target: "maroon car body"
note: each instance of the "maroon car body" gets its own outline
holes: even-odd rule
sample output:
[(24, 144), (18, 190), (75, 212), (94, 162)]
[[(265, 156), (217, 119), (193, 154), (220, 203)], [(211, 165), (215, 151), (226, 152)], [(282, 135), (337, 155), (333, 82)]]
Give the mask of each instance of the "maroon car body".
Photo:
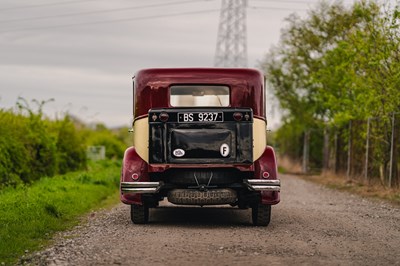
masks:
[(121, 178), (121, 202), (131, 205), (131, 218), (134, 223), (147, 223), (149, 219), (149, 208), (157, 207), (159, 202), (165, 198), (176, 205), (210, 205), (229, 204), (235, 207), (252, 209), (252, 217), (254, 225), (268, 225), (271, 217), (271, 206), (280, 202), (280, 182), (278, 178), (275, 154), (273, 148), (267, 145), (267, 141), (264, 79), (262, 73), (253, 69), (205, 68), (169, 68), (167, 69), (145, 69), (137, 72), (133, 80), (133, 146), (128, 148), (124, 155)]

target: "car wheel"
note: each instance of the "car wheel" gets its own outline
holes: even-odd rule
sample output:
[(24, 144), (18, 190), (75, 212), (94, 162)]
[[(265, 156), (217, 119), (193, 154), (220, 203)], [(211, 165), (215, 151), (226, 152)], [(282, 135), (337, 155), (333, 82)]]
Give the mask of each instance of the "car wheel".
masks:
[(267, 205), (259, 204), (252, 208), (252, 219), (253, 225), (260, 226), (266, 226), (270, 223), (271, 215), (271, 205)]
[(147, 206), (143, 205), (140, 205), (134, 204), (132, 205), (131, 206), (131, 219), (134, 224), (144, 224), (148, 223), (149, 217), (149, 209)]

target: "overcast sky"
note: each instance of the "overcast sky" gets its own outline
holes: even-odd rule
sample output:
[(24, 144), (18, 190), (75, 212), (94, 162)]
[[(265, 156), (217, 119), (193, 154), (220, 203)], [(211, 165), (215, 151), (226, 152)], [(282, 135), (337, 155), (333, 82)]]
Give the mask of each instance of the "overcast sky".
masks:
[[(0, 0), (0, 108), (12, 108), (20, 96), (29, 101), (36, 99), (40, 101), (54, 98), (55, 101), (45, 105), (44, 110), (46, 114), (52, 117), (68, 112), (77, 116), (87, 123), (98, 122), (104, 123), (109, 127), (130, 126), (132, 115), (132, 107), (131, 78), (138, 69), (153, 67), (204, 67), (213, 66), (221, 4), (221, 0), (193, 0), (189, 1), (159, 0), (139, 1), (134, 0)], [(280, 31), (285, 24), (284, 19), (294, 12), (304, 17), (307, 9), (315, 7), (316, 0), (249, 0), (247, 11), (247, 31), (248, 67), (256, 67), (270, 48), (279, 41)], [(269, 119), (275, 121), (280, 115), (272, 112)], [(348, 4), (354, 1), (343, 1)]]

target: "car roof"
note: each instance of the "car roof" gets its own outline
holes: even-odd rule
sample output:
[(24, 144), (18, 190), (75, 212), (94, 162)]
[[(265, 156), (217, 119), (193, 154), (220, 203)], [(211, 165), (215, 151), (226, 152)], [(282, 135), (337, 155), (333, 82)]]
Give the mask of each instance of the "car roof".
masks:
[(265, 118), (264, 93), (264, 80), (263, 75), (259, 70), (246, 68), (153, 68), (149, 69), (144, 69), (137, 72), (134, 77), (134, 117), (146, 115), (151, 108), (166, 108), (170, 107), (169, 94), (169, 88), (173, 85), (193, 85), (197, 84), (208, 85), (227, 85), (230, 89), (230, 107), (248, 107), (253, 109), (253, 114), (261, 118)]

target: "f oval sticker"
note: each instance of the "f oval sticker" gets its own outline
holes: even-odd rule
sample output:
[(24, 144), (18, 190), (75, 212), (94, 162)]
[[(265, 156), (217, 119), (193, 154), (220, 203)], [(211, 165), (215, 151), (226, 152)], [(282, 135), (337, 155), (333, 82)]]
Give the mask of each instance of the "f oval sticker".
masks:
[(224, 144), (221, 145), (220, 149), (220, 153), (223, 157), (227, 157), (230, 153), (230, 149), (228, 145), (224, 143)]

